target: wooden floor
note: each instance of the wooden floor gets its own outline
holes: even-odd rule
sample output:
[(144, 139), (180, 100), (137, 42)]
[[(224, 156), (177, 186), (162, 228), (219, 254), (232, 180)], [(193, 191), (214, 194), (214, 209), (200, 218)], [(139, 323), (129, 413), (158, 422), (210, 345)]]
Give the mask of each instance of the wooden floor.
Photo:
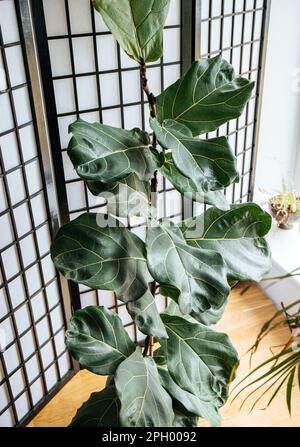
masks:
[[(225, 315), (219, 324), (218, 329), (228, 333), (236, 347), (241, 357), (241, 364), (237, 373), (237, 380), (245, 375), (249, 367), (249, 356), (244, 355), (255, 339), (256, 335), (261, 328), (263, 323), (273, 315), (275, 308), (269, 299), (256, 286), (252, 286), (245, 295), (241, 295), (237, 288), (231, 295)], [(86, 371), (81, 371), (74, 377), (30, 423), (30, 427), (44, 427), (67, 426), (70, 422), (78, 407), (88, 398), (91, 393), (102, 388), (105, 383), (105, 378), (93, 374)], [(295, 386), (293, 397), (293, 412), (291, 418), (286, 407), (284, 391), (279, 394), (269, 409), (265, 410), (259, 408), (249, 413), (252, 400), (243, 410), (239, 410), (242, 398), (231, 404), (230, 400), (221, 411), (223, 418), (222, 427), (300, 427), (300, 394)], [(260, 348), (254, 358), (254, 366), (265, 360), (270, 355), (269, 346), (281, 345), (288, 338), (289, 330), (281, 328), (275, 331)], [(199, 425), (206, 426), (206, 422), (202, 421)]]

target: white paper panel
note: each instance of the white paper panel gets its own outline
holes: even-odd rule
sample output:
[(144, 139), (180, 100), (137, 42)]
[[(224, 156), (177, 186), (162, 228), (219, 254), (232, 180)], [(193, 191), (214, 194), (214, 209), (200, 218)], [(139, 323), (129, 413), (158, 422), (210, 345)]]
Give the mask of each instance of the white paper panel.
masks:
[[(49, 255), (51, 239), (48, 212), (34, 126), (22, 48), (13, 0), (0, 1), (0, 23), (3, 36), (0, 52), (0, 216), (0, 328), (5, 333), (6, 347), (0, 361), (0, 426), (17, 425), (68, 371), (70, 366), (61, 347), (61, 341), (64, 330), (61, 298), (56, 273)], [(66, 32), (62, 28), (59, 14), (52, 25), (52, 32)], [(57, 59), (53, 63), (53, 72), (60, 73), (61, 65)], [(56, 336), (60, 345), (60, 353), (55, 352)], [(67, 52), (62, 48), (59, 55), (66, 60)], [(46, 388), (40, 377), (45, 374)], [(62, 2), (50, 2), (58, 7)], [(58, 95), (65, 95), (65, 91), (59, 90)], [(43, 354), (45, 361), (42, 365)]]

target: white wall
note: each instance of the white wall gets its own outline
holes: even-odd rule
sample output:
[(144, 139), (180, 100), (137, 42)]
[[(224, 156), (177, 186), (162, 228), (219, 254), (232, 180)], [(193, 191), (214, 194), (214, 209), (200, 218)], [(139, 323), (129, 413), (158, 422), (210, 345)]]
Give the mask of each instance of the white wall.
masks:
[[(300, 28), (299, 24), (300, 18), (300, 0), (271, 0), (271, 11), (265, 80), (263, 96), (263, 102), (256, 176), (255, 200), (259, 202), (265, 200), (266, 196), (257, 191), (260, 186), (269, 190), (280, 189), (283, 176), (289, 179), (295, 176), (295, 164), (300, 141)], [(300, 155), (299, 153), (298, 168), (298, 177), (300, 177)], [(298, 178), (298, 187), (300, 190), (300, 178)]]
[[(300, 13), (300, 0), (271, 0), (271, 12), (264, 89), (256, 176), (255, 181), (255, 193), (254, 198), (256, 202), (261, 202), (267, 199), (266, 195), (258, 191), (259, 186), (272, 192), (280, 188), (283, 176), (291, 186), (300, 189), (300, 47), (300, 29), (299, 25)], [(272, 252), (273, 268), (269, 276), (272, 277), (290, 272), (299, 266), (299, 259), (300, 239), (298, 225), (291, 231), (285, 231), (278, 229), (274, 223), (268, 238)], [(265, 282), (260, 284), (278, 308), (282, 301), (287, 305), (300, 298), (300, 278), (296, 277), (281, 281)]]

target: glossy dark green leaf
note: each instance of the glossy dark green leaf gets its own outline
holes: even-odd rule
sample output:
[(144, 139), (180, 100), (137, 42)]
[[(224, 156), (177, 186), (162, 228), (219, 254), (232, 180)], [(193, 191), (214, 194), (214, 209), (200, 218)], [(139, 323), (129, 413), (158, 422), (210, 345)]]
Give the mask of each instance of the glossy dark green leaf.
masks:
[(214, 404), (210, 399), (204, 400), (184, 389), (177, 384), (169, 373), (167, 365), (167, 356), (165, 350), (166, 349), (165, 344), (155, 352), (154, 357), (155, 362), (157, 359), (157, 367), (162, 386), (166, 389), (173, 399), (179, 402), (187, 412), (194, 414), (195, 417), (201, 417), (209, 421), (213, 427), (220, 425), (220, 417), (218, 413), (218, 410)]
[(157, 104), (158, 118), (161, 124), (165, 119), (171, 119), (183, 124), (188, 127), (192, 131), (193, 135), (199, 135), (204, 133), (213, 131), (223, 124), (241, 115), (245, 105), (249, 99), (254, 86), (254, 83), (240, 77), (235, 77), (234, 71), (231, 65), (219, 56), (208, 59), (202, 59), (193, 63), (188, 72), (172, 85), (165, 90), (157, 99)]
[(126, 305), (128, 312), (134, 321), (141, 332), (147, 335), (152, 335), (159, 339), (168, 337), (164, 326), (161, 319), (156, 305), (153, 296), (149, 290), (141, 297), (137, 300), (129, 302)]
[(66, 345), (71, 355), (85, 368), (97, 374), (102, 375), (113, 374), (120, 363), (129, 356), (135, 349), (134, 343), (132, 342), (123, 326), (121, 319), (115, 314), (101, 306), (88, 306), (75, 312), (70, 321), (68, 329), (66, 333)]
[(200, 191), (207, 192), (219, 190), (239, 180), (238, 173), (236, 169), (236, 158), (233, 154), (226, 138), (222, 137), (204, 140), (193, 137), (191, 131), (183, 125), (171, 120), (165, 120), (160, 126), (156, 119), (151, 119), (151, 126), (160, 144), (166, 149), (171, 150), (174, 163), (179, 171), (185, 176), (190, 178)]
[[(147, 267), (145, 245), (141, 239), (124, 227), (112, 226), (100, 227), (97, 222), (101, 215), (86, 212), (73, 221), (63, 226), (58, 232), (53, 242), (51, 249), (52, 260), (58, 269), (66, 278), (94, 289), (110, 290), (114, 291), (119, 299), (125, 302), (136, 300), (142, 296), (148, 288), (148, 283), (151, 279)], [(111, 221), (109, 225), (117, 225), (117, 221)]]
[(108, 386), (108, 387), (99, 392), (92, 393), (89, 399), (79, 408), (70, 425), (72, 427), (119, 427), (119, 419), (120, 403), (116, 393), (115, 386)]
[(186, 243), (178, 226), (169, 221), (165, 221), (160, 225), (154, 225), (148, 229), (146, 242), (147, 248), (147, 260), (149, 269), (154, 279), (160, 284), (175, 286), (180, 292), (178, 303), (182, 312), (185, 313), (190, 313), (195, 303), (203, 311), (213, 306), (218, 308), (222, 306), (226, 299), (229, 293), (229, 288), (226, 278), (226, 271), (224, 262), (219, 254), (211, 250), (198, 249), (190, 246)]
[(123, 362), (119, 366), (115, 375), (115, 381), (117, 392), (121, 402), (120, 418), (122, 426), (163, 427), (167, 427), (172, 426), (174, 415), (172, 408), (172, 400), (168, 394), (161, 385), (156, 366), (152, 358), (148, 357), (143, 357), (141, 348), (137, 347), (135, 352)]
[(151, 150), (149, 144), (150, 144), (149, 135), (140, 129), (126, 130), (105, 125), (98, 123), (90, 123), (80, 119), (70, 125), (69, 131), (73, 136), (70, 141), (68, 149), (68, 154), (79, 176), (86, 180), (98, 181), (104, 183), (110, 183), (124, 178), (134, 172), (142, 181), (146, 181), (150, 179), (157, 166), (157, 162), (156, 157)]
[(162, 314), (162, 318), (168, 332), (169, 338), (163, 342), (166, 347), (168, 371), (179, 387), (203, 400), (212, 404), (218, 407), (226, 401), (228, 394), (228, 386), (238, 362), (238, 355), (226, 334), (217, 332), (202, 324), (198, 323), (193, 323), (177, 316), (171, 316), (166, 314)]
[(162, 53), (162, 37), (164, 24), (168, 13), (170, 0), (120, 0), (116, 1), (108, 0), (92, 0), (95, 8), (102, 16), (105, 23), (123, 49), (127, 54), (138, 62), (142, 59), (146, 62), (155, 61), (161, 57)]
[(200, 248), (214, 250), (221, 254), (227, 266), (227, 274), (232, 279), (245, 280), (249, 279), (258, 281), (271, 269), (270, 256), (270, 251), (267, 242), (262, 238), (267, 234), (271, 227), (271, 219), (270, 215), (262, 210), (258, 205), (251, 203), (237, 205), (232, 205), (229, 211), (224, 212), (216, 208), (211, 208), (199, 216), (189, 219), (183, 223), (182, 230), (185, 237), (189, 245)]
[(173, 161), (171, 152), (165, 153), (165, 160), (163, 165), (159, 169), (162, 175), (167, 178), (180, 193), (184, 194), (185, 198), (201, 203), (209, 204), (217, 207), (223, 210), (229, 210), (229, 205), (223, 191), (213, 191), (205, 192), (199, 189), (196, 185), (192, 180), (181, 173), (176, 167)]
[(164, 313), (166, 313), (170, 315), (179, 316), (188, 320), (192, 322), (195, 322), (191, 312), (190, 314), (184, 314), (181, 312), (179, 307), (177, 303), (178, 303), (180, 292), (177, 288), (170, 286), (160, 286), (159, 290), (160, 294), (160, 295), (168, 297), (172, 299), (169, 303), (167, 307), (164, 311)]
[(211, 308), (205, 311), (203, 311), (195, 306), (194, 307), (193, 311), (191, 312), (191, 316), (196, 320), (201, 323), (208, 326), (215, 325), (222, 317), (224, 313), (227, 304), (227, 300), (220, 308), (211, 307)]
[[(271, 216), (254, 203), (245, 203), (237, 205), (231, 205), (230, 210), (225, 212), (215, 208), (210, 208), (204, 213), (199, 216), (188, 220), (184, 222), (183, 232), (188, 239), (198, 238), (209, 240), (236, 240), (253, 238), (266, 236), (271, 226)], [(189, 235), (190, 231), (193, 234)]]
[(118, 182), (106, 183), (95, 181), (87, 181), (87, 186), (94, 196), (103, 196), (107, 201), (107, 210), (109, 214), (122, 217), (133, 216), (148, 216), (150, 211), (149, 207), (150, 193), (150, 183), (148, 182), (141, 181), (136, 174), (131, 174)]
[(227, 303), (227, 301), (223, 304), (221, 308), (215, 309), (213, 307), (205, 311), (200, 311), (195, 305), (190, 315), (183, 315), (178, 305), (177, 305), (179, 293), (175, 290), (171, 288), (167, 287), (160, 287), (160, 293), (169, 297), (173, 299), (168, 306), (165, 312), (171, 315), (176, 315), (189, 320), (193, 322), (199, 322), (208, 326), (214, 325), (220, 320), (224, 313)]
[(173, 423), (173, 427), (198, 427), (199, 421), (199, 417), (190, 413), (181, 405), (177, 402), (173, 402), (173, 407), (174, 415), (175, 415)]

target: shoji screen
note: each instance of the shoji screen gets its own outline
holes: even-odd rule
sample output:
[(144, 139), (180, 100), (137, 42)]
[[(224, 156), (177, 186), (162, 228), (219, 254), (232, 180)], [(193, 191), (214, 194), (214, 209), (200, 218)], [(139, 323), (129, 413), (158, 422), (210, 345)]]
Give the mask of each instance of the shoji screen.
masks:
[[(60, 146), (62, 153), (64, 173), (67, 193), (69, 217), (73, 219), (85, 211), (104, 211), (105, 207), (102, 200), (91, 195), (76, 174), (68, 158), (66, 151), (69, 139), (67, 126), (79, 117), (92, 122), (100, 121), (106, 124), (128, 128), (139, 127), (149, 130), (149, 116), (148, 105), (144, 103), (144, 99), (139, 76), (139, 66), (122, 51), (106, 27), (99, 14), (93, 10), (90, 0), (44, 0), (43, 2), (55, 100)], [(156, 94), (179, 78), (181, 70), (181, 1), (171, 0), (171, 6), (164, 33), (164, 56), (159, 62), (149, 64), (148, 78), (152, 91)], [(127, 312), (125, 305), (115, 300), (113, 293), (105, 291), (92, 291), (80, 285), (80, 303), (82, 307), (93, 304), (101, 303), (118, 312), (131, 336), (137, 340), (143, 339), (143, 334), (138, 333)], [(182, 210), (181, 197), (170, 184), (160, 179), (159, 184), (159, 215), (181, 220)], [(143, 218), (131, 218), (128, 224), (139, 236), (143, 237), (145, 230)], [(157, 301), (162, 309), (165, 305), (165, 299), (158, 296)]]
[(0, 345), (0, 426), (11, 426), (23, 423), (51, 394), (69, 376), (71, 367), (69, 357), (65, 350), (64, 341), (65, 322), (59, 281), (49, 255), (51, 236), (51, 226), (42, 166), (36, 131), (35, 115), (32, 103), (30, 81), (28, 77), (20, 19), (13, 0), (0, 0), (0, 7)]

